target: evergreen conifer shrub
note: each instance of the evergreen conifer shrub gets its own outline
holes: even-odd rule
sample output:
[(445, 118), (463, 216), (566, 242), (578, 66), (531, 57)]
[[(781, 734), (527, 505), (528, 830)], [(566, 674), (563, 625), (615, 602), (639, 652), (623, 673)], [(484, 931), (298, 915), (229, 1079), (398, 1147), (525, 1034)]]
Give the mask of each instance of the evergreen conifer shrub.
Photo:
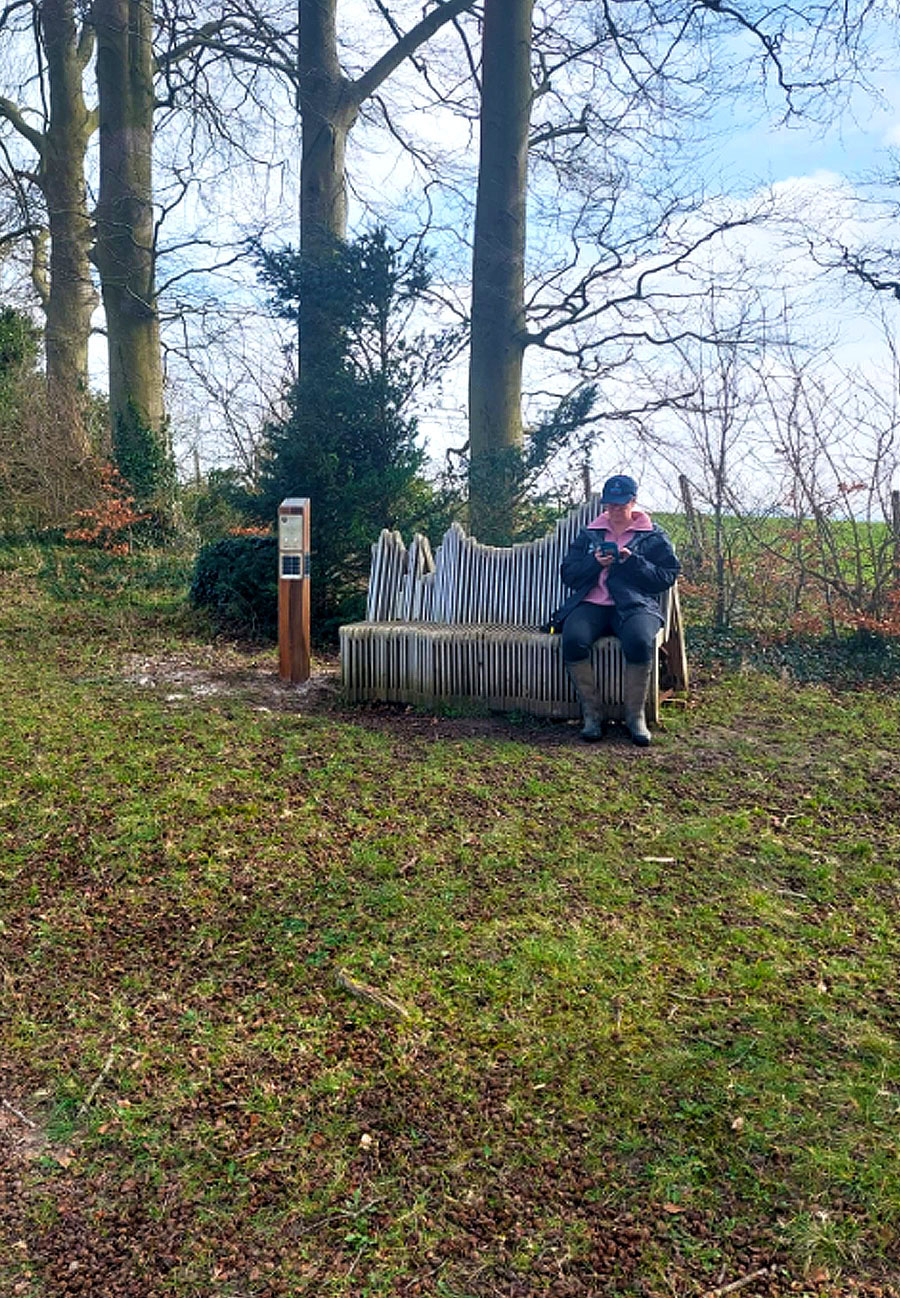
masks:
[(192, 607), (206, 610), (219, 631), (240, 638), (275, 641), (278, 633), (278, 612), (277, 539), (273, 536), (236, 536), (225, 538), (202, 548), (196, 559), (189, 597)]
[(348, 244), (340, 243), (312, 258), (290, 249), (262, 254), (263, 279), (273, 288), (280, 312), (297, 320), (300, 300), (310, 294), (326, 307), (332, 328), (322, 334), (304, 372), (288, 393), (286, 418), (266, 428), (256, 502), (257, 518), (271, 520), (284, 497), (308, 497), (311, 503), (312, 633), (317, 643), (336, 639), (339, 624), (363, 617), (372, 544), (383, 528), (429, 532), (442, 522), (443, 500), (424, 475), (425, 458), (411, 406), (413, 397), (435, 380), (458, 345), (457, 332), (451, 329), (432, 334), (417, 332), (418, 312), (429, 283), (428, 258), (420, 248), (411, 253), (392, 245), (381, 227)]

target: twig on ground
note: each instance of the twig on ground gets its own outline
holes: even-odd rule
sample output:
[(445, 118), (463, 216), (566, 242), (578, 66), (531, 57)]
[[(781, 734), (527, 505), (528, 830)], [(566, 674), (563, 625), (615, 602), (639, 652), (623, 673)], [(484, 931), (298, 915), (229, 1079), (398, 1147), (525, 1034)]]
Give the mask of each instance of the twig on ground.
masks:
[(415, 1276), (404, 1285), (404, 1292), (407, 1292), (420, 1285), (425, 1281), (433, 1277), (446, 1268), (446, 1261), (442, 1261), (430, 1270), (420, 1275)]
[(737, 1292), (757, 1280), (766, 1277), (769, 1273), (767, 1268), (762, 1268), (739, 1279), (707, 1291), (703, 1294), (701, 1298), (723, 1298), (727, 1295)]
[(375, 1004), (404, 1018), (410, 1018), (410, 1011), (398, 1001), (377, 989), (353, 979), (345, 969), (338, 969), (335, 973), (335, 980), (339, 986), (355, 997)]
[(37, 1124), (28, 1117), (4, 1098), (0, 1103), (5, 1108), (31, 1129), (37, 1129)]
[(113, 1064), (116, 1054), (116, 1050), (112, 1049), (107, 1057), (100, 1072), (91, 1087), (87, 1095), (81, 1105), (76, 1116), (80, 1117), (93, 1101), (102, 1083)]
[(699, 1003), (699, 1004), (716, 1003), (728, 1004), (733, 1000), (732, 996), (721, 996), (717, 995), (697, 996), (670, 990), (668, 994), (675, 999)]
[(347, 1280), (352, 1276), (363, 1254), (364, 1249), (360, 1248), (355, 1257), (350, 1267), (345, 1276), (345, 1280)]

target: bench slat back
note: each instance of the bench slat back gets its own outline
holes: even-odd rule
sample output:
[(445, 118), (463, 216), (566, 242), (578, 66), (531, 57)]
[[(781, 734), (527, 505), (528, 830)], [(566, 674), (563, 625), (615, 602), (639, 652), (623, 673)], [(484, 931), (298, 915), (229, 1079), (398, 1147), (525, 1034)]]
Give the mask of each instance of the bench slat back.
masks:
[(559, 576), (561, 562), (576, 533), (601, 511), (598, 496), (573, 510), (544, 538), (508, 547), (483, 546), (454, 523), (433, 555), (426, 537), (416, 534), (408, 550), (398, 532), (384, 530), (373, 547), (366, 617), (367, 622), (413, 621), (460, 625), (490, 623), (538, 627), (563, 600), (566, 593)]

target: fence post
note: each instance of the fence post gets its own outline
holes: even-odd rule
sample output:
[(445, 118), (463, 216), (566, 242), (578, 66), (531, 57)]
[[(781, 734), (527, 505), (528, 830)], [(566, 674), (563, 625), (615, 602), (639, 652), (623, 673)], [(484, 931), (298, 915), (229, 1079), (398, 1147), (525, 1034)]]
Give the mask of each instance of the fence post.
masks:
[(685, 474), (680, 474), (678, 479), (680, 491), (691, 540), (690, 547), (690, 558), (696, 568), (702, 568), (705, 562), (705, 541), (702, 517), (697, 512), (694, 505), (689, 481)]

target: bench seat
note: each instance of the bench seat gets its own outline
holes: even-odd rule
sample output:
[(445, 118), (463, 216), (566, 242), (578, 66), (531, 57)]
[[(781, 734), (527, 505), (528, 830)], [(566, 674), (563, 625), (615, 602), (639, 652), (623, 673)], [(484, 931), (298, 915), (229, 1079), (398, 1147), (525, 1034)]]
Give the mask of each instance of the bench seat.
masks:
[[(360, 623), (341, 628), (341, 670), (349, 701), (401, 702), (430, 708), (438, 705), (461, 706), (477, 701), (494, 711), (520, 711), (555, 719), (578, 718), (581, 710), (562, 662), (560, 637), (523, 627), (497, 624), (437, 625), (430, 623)], [(623, 720), (621, 649), (616, 637), (605, 637), (594, 645), (592, 659), (607, 719)], [(658, 655), (648, 695), (648, 723), (657, 723)]]

